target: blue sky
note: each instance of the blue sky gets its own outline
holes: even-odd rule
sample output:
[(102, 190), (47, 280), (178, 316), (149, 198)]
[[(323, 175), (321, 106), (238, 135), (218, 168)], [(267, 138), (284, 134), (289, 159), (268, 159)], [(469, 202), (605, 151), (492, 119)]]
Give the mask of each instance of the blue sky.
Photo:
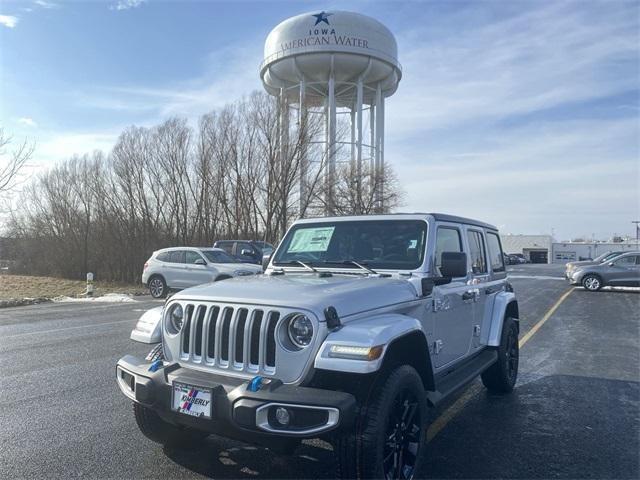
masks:
[(4, 0), (0, 4), (0, 125), (16, 138), (28, 137), (38, 144), (33, 165), (41, 169), (73, 154), (111, 148), (121, 130), (129, 125), (152, 126), (173, 115), (195, 118), (262, 87), (257, 73), (265, 37), (280, 20), (305, 11), (340, 9), (361, 12), (381, 20), (396, 35), (404, 74), (397, 93), (386, 102), (386, 160), (393, 165), (407, 194), (404, 211), (443, 211), (476, 217), (498, 224), (505, 233), (554, 233), (559, 240), (581, 235), (605, 238), (614, 233), (633, 233), (631, 220), (640, 219), (640, 65), (640, 3), (619, 1), (581, 2), (373, 2), (276, 2), (214, 1), (186, 2), (123, 0), (70, 2), (42, 0), (17, 2)]

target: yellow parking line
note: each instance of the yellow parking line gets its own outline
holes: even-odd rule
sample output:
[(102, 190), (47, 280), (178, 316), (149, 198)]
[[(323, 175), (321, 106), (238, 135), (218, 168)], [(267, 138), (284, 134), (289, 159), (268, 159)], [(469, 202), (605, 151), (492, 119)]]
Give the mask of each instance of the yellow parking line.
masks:
[(569, 296), (574, 289), (575, 288), (571, 288), (561, 296), (558, 300), (545, 314), (519, 341), (519, 347), (522, 347), (547, 321), (568, 296)]
[[(432, 441), (438, 434), (464, 407), (481, 389), (481, 385), (475, 384), (470, 387), (430, 425), (427, 431), (427, 442)], [(558, 300), (545, 314), (519, 341), (519, 347), (522, 347), (547, 321), (570, 294), (574, 289), (572, 288), (563, 294)]]

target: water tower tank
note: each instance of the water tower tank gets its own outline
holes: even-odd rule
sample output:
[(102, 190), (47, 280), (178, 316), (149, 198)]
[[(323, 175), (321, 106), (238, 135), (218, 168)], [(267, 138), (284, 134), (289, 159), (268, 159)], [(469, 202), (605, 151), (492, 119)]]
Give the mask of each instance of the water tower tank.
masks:
[[(369, 158), (372, 175), (382, 176), (384, 165), (384, 100), (395, 92), (402, 75), (401, 68), (397, 58), (397, 43), (392, 33), (376, 19), (357, 13), (342, 11), (315, 11), (292, 17), (282, 22), (271, 31), (266, 39), (260, 73), (264, 87), (269, 94), (279, 97), (281, 128), (287, 131), (291, 106), (300, 116), (313, 111), (323, 113), (326, 126), (325, 143), (327, 162), (325, 177), (328, 184), (327, 195), (331, 196), (331, 186), (334, 178), (338, 144), (350, 146), (351, 160), (361, 172), (363, 160)], [(337, 115), (348, 114), (351, 134), (347, 140), (337, 138)], [(327, 213), (331, 213), (331, 198), (327, 198)], [(301, 196), (305, 193), (301, 178)], [(381, 191), (376, 195), (382, 199)], [(377, 185), (381, 182), (370, 182)]]

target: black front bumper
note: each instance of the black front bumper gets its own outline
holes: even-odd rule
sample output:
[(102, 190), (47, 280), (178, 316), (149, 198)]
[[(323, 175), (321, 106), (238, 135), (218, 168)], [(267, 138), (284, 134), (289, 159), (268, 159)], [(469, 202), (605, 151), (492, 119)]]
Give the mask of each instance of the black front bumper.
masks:
[[(118, 384), (123, 393), (133, 400), (153, 410), (164, 420), (172, 424), (186, 426), (253, 443), (263, 443), (275, 438), (309, 438), (321, 436), (327, 433), (352, 428), (355, 415), (355, 397), (347, 393), (321, 389), (286, 385), (272, 378), (257, 391), (249, 391), (249, 381), (182, 367), (176, 363), (167, 363), (155, 372), (149, 370), (151, 362), (128, 355), (118, 361), (116, 371)], [(212, 389), (212, 418), (195, 417), (172, 410), (172, 398), (174, 382)], [(292, 423), (287, 427), (278, 424), (271, 410), (282, 406), (291, 413)]]

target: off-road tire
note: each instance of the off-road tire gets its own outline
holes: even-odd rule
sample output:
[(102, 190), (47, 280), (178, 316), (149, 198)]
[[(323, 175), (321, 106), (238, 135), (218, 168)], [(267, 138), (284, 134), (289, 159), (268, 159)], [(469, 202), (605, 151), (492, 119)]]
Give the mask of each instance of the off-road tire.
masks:
[[(428, 409), (424, 387), (420, 377), (414, 368), (404, 364), (392, 370), (375, 383), (370, 392), (368, 401), (360, 407), (353, 431), (343, 434), (334, 441), (338, 464), (337, 478), (349, 479), (390, 478), (420, 478), (425, 459), (427, 417)], [(407, 438), (406, 448), (401, 448), (402, 453), (412, 466), (407, 465), (403, 476), (399, 475), (401, 469), (394, 469), (395, 474), (388, 475), (394, 458), (394, 440)], [(403, 431), (399, 421), (404, 418), (409, 420), (410, 427)], [(410, 454), (410, 450), (415, 450), (414, 455)], [(405, 442), (397, 442), (404, 446)]]
[(208, 433), (185, 427), (179, 427), (170, 424), (161, 419), (157, 413), (150, 409), (134, 402), (133, 407), (136, 422), (141, 432), (149, 439), (157, 443), (177, 448), (186, 448), (191, 447), (199, 441), (207, 437)]
[(148, 288), (150, 293), (152, 297), (158, 299), (165, 298), (168, 293), (168, 288), (165, 279), (160, 275), (152, 275), (148, 281)]
[(495, 363), (481, 374), (481, 378), (484, 385), (490, 392), (502, 394), (510, 393), (514, 388), (517, 378), (519, 359), (518, 327), (515, 320), (510, 317), (506, 317), (503, 324), (500, 346), (497, 347), (498, 359)]
[(582, 286), (588, 291), (598, 291), (604, 286), (602, 280), (598, 275), (592, 274), (587, 274), (582, 280)]

